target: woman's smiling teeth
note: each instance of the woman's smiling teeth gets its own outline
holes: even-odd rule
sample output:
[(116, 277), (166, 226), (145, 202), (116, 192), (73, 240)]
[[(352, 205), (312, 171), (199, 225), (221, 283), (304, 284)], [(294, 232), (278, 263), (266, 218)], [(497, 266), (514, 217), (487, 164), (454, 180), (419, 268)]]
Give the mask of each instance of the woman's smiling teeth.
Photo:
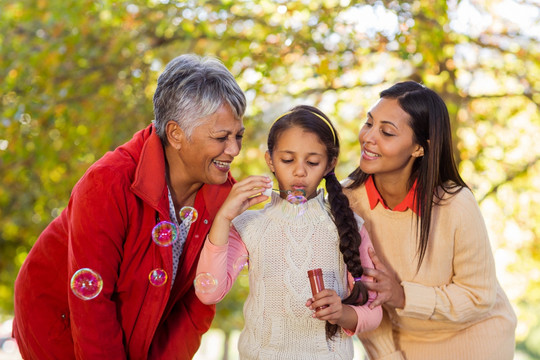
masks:
[(226, 170), (228, 171), (230, 167), (231, 162), (225, 162), (217, 160), (213, 160), (213, 162), (216, 166), (217, 167), (221, 170)]
[(370, 157), (380, 157), (380, 155), (369, 151), (365, 149), (364, 150), (365, 155), (369, 156)]

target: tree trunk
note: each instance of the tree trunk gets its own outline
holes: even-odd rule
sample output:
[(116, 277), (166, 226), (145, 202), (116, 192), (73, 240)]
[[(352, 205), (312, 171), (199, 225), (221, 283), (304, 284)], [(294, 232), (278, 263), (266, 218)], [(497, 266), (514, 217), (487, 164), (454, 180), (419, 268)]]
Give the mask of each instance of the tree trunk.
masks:
[(223, 345), (223, 355), (222, 359), (224, 360), (228, 360), (229, 347), (230, 333), (229, 331), (225, 331), (225, 337)]

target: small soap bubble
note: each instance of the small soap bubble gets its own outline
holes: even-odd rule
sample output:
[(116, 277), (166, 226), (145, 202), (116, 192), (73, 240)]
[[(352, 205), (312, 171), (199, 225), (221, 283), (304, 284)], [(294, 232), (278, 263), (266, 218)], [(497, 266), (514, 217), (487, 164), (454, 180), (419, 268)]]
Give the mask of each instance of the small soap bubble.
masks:
[(168, 276), (165, 270), (164, 270), (160, 268), (156, 268), (151, 271), (149, 275), (149, 282), (154, 286), (159, 287), (163, 285), (167, 282)]
[(249, 267), (249, 258), (247, 255), (243, 255), (239, 257), (238, 257), (233, 264), (233, 269), (239, 273), (239, 275), (244, 275), (245, 271), (242, 270), (247, 270)]
[(169, 246), (178, 240), (178, 230), (175, 224), (167, 221), (161, 221), (153, 228), (152, 232), (152, 236), (153, 240), (157, 245), (162, 246)]
[(199, 273), (194, 280), (194, 286), (196, 290), (197, 291), (201, 293), (211, 293), (215, 291), (216, 291), (218, 283), (217, 279), (211, 274), (209, 273)]
[(99, 295), (103, 287), (103, 281), (100, 275), (96, 272), (91, 269), (87, 268), (81, 268), (72, 276), (70, 285), (73, 293), (79, 298), (83, 300), (91, 300)]
[(298, 205), (299, 205), (303, 204), (307, 202), (307, 200), (305, 196), (305, 192), (301, 193), (298, 191), (292, 191), (287, 195), (286, 200), (293, 204)]
[(294, 196), (301, 197), (305, 197), (306, 195), (306, 194), (305, 190), (301, 189), (293, 189), (295, 190), (291, 190), (287, 193), (289, 193)]
[(198, 217), (198, 213), (196, 209), (190, 206), (185, 206), (180, 209), (179, 213), (179, 217), (182, 222), (191, 223), (192, 223), (196, 221)]

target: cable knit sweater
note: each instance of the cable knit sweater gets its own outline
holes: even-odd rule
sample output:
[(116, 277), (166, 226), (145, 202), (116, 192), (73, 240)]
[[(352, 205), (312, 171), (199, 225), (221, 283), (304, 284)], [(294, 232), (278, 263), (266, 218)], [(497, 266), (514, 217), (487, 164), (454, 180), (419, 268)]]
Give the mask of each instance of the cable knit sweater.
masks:
[(398, 274), (405, 293), (405, 307), (401, 309), (384, 308), (384, 318), (379, 328), (372, 332), (362, 333), (360, 337), (371, 359), (381, 359), (496, 360), (509, 360), (513, 358), (516, 318), (513, 310), (496, 277), (494, 261), (484, 221), (471, 191), (465, 188), (453, 196), (445, 195), (443, 204), (433, 208), (430, 236), (425, 258), (419, 271), (416, 271), (417, 263), (416, 216), (411, 210), (400, 212), (384, 209), (380, 203), (372, 210), (369, 205), (366, 189), (363, 185), (353, 190), (345, 190), (354, 211), (363, 217), (367, 229), (371, 235), (376, 252), (386, 265)]
[[(199, 263), (197, 273), (210, 273), (218, 279), (218, 287), (216, 291), (208, 293), (197, 291), (197, 296), (205, 303), (215, 303), (222, 299), (231, 287), (239, 271), (234, 265), (237, 259), (249, 253), (249, 279), (250, 291), (244, 306), (245, 325), (240, 337), (238, 346), (241, 359), (282, 359), (286, 360), (353, 359), (352, 332), (339, 331), (331, 342), (325, 339), (325, 322), (311, 317), (311, 312), (304, 304), (312, 295), (306, 271), (315, 268), (322, 268), (326, 288), (332, 288), (343, 298), (347, 296), (349, 277), (339, 249), (339, 237), (322, 192), (302, 206), (291, 204), (274, 193), (269, 204), (262, 210), (245, 212), (233, 221), (234, 227), (230, 234), (228, 246), (217, 246), (206, 240)], [(380, 322), (382, 315), (381, 307), (370, 310), (367, 305), (372, 302), (375, 294), (371, 293), (367, 304), (353, 307), (358, 315), (357, 332), (374, 329)], [(361, 260), (364, 266), (373, 266), (366, 251), (371, 243), (360, 218), (356, 218), (362, 231)], [(372, 281), (366, 277), (363, 281)]]

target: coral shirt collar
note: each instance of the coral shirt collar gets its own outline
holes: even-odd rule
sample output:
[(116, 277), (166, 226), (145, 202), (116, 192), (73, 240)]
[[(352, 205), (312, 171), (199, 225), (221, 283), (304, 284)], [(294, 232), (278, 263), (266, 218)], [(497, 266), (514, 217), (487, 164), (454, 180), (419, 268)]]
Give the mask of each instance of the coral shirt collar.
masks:
[[(374, 183), (373, 176), (371, 176), (365, 181), (365, 186), (370, 206), (370, 209), (374, 209), (379, 202), (386, 209), (390, 209), (385, 203), (382, 197), (376, 187)], [(416, 180), (413, 185), (404, 199), (404, 200), (393, 209), (390, 210), (394, 211), (403, 212), (409, 209), (416, 213), (414, 205), (414, 196), (417, 183)]]

